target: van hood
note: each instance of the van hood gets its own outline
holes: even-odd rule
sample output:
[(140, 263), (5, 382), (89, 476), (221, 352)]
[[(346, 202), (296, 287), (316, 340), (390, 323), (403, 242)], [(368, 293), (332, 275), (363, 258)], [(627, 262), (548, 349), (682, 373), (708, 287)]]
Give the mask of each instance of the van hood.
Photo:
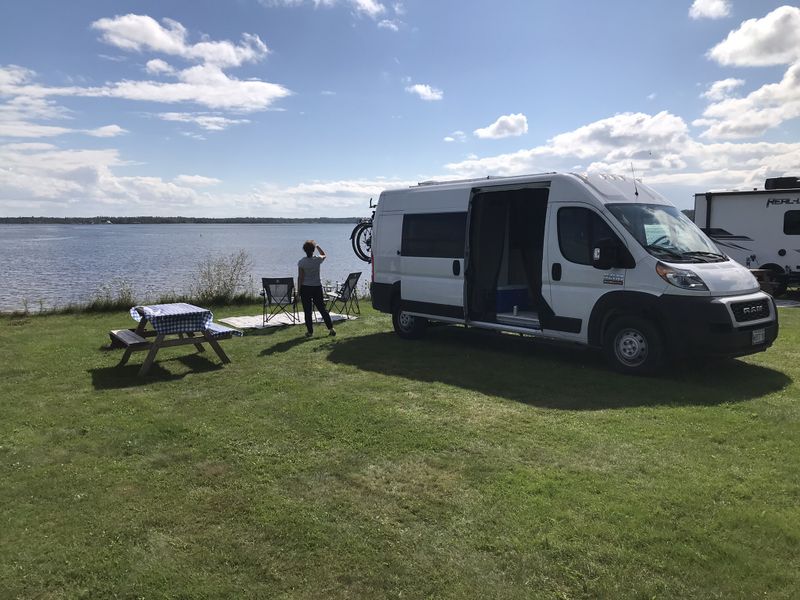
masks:
[(701, 278), (708, 288), (711, 295), (731, 295), (757, 292), (760, 288), (758, 282), (748, 269), (736, 262), (729, 259), (725, 262), (711, 263), (669, 263), (673, 268), (691, 270)]

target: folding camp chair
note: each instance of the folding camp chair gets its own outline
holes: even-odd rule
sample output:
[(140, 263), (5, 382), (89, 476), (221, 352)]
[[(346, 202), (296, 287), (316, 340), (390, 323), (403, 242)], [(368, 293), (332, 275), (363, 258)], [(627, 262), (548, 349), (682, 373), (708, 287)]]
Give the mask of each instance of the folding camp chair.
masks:
[(266, 325), (270, 319), (282, 313), (287, 315), (293, 324), (298, 322), (297, 307), (297, 298), (294, 288), (294, 282), (292, 277), (285, 278), (262, 278), (262, 284), (263, 290), (259, 293), (264, 297), (263, 312), (263, 324)]
[(329, 312), (334, 312), (334, 309), (339, 305), (342, 313), (348, 316), (352, 313), (360, 315), (360, 310), (356, 286), (362, 272), (356, 272), (348, 275), (347, 279), (333, 291), (326, 293), (327, 308)]

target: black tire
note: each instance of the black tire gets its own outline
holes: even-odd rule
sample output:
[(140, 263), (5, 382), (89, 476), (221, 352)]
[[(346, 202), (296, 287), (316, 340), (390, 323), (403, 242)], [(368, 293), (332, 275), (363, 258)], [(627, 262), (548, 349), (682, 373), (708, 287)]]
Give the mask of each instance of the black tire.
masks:
[(772, 272), (776, 282), (772, 286), (771, 295), (774, 297), (779, 297), (787, 293), (788, 286), (785, 282), (779, 281), (785, 279), (786, 275), (785, 271), (780, 266), (773, 264), (768, 264), (760, 267), (761, 268)]
[(402, 338), (407, 339), (418, 339), (424, 335), (428, 323), (426, 318), (422, 317), (409, 315), (400, 309), (399, 303), (395, 303), (392, 313), (392, 321), (395, 333)]
[(607, 329), (603, 337), (603, 350), (606, 358), (612, 368), (621, 373), (639, 375), (648, 375), (656, 373), (663, 367), (665, 355), (663, 339), (659, 331), (651, 321), (637, 316), (623, 316), (614, 320)]

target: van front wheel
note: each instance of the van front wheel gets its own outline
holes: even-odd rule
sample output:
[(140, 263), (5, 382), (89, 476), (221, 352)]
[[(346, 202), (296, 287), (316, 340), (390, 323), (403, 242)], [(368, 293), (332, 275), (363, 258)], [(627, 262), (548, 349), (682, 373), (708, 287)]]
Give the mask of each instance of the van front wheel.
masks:
[(607, 360), (614, 369), (622, 373), (633, 374), (652, 374), (658, 371), (662, 365), (664, 356), (664, 348), (660, 333), (650, 321), (636, 316), (627, 316), (616, 319), (612, 322), (605, 334), (603, 348)]
[(399, 305), (396, 305), (392, 313), (392, 319), (394, 330), (401, 338), (410, 339), (416, 339), (421, 337), (424, 333), (427, 326), (427, 318), (411, 315), (400, 309)]

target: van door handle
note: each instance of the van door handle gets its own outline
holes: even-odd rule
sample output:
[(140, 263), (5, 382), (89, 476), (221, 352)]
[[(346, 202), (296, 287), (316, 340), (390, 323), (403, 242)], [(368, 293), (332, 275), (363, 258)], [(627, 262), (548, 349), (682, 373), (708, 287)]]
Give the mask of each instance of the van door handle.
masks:
[(460, 273), (460, 261), (458, 260), (454, 260), (452, 266), (452, 271), (454, 276), (458, 276)]
[(560, 281), (562, 274), (562, 268), (560, 263), (553, 263), (551, 270), (551, 279), (554, 281)]

